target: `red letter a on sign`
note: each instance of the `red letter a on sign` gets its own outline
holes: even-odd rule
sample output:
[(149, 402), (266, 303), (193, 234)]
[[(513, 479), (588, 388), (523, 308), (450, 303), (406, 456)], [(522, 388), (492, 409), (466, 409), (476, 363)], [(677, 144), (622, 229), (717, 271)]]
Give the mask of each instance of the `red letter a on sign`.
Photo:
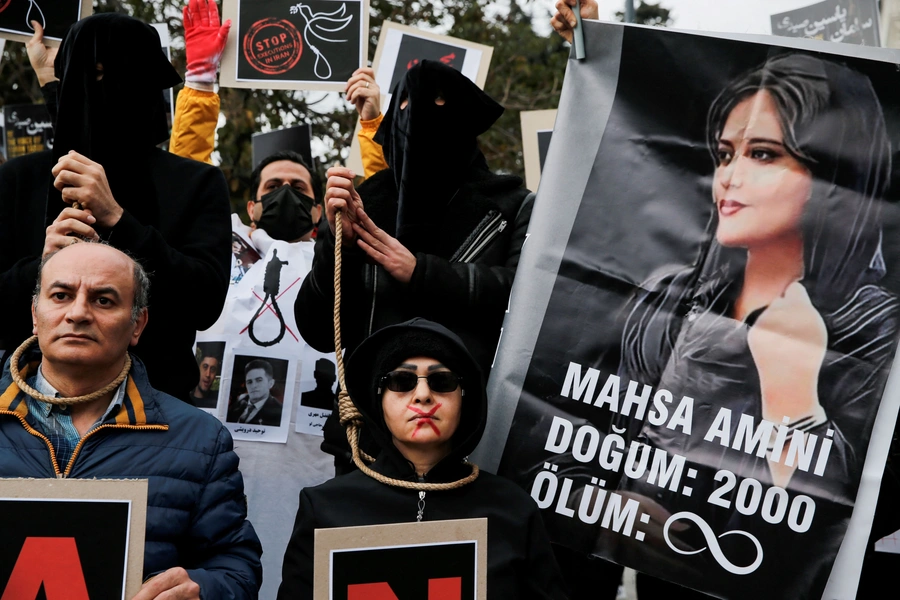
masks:
[(47, 600), (89, 600), (87, 589), (74, 538), (45, 538), (31, 537), (26, 539), (12, 572), (6, 588), (0, 600), (31, 600), (36, 599), (42, 583)]
[(384, 582), (378, 583), (348, 585), (348, 600), (398, 600), (388, 583)]

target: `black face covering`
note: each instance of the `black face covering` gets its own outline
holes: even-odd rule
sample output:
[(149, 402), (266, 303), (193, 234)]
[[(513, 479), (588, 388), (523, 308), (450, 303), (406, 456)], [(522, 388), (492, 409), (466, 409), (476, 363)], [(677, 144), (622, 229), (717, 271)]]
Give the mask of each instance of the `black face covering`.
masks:
[[(473, 169), (488, 169), (483, 156), (477, 146), (476, 137), (489, 129), (505, 110), (461, 73), (439, 62), (425, 60), (409, 70), (393, 92), (391, 103), (377, 134), (376, 141), (382, 144), (386, 160), (393, 171), (398, 192), (397, 237), (411, 251), (433, 252), (441, 213), (457, 191), (471, 176)], [(434, 102), (440, 97), (442, 104)], [(404, 99), (408, 103), (401, 109)]]
[(274, 239), (290, 242), (297, 240), (311, 231), (314, 226), (311, 211), (315, 205), (315, 200), (299, 192), (288, 185), (284, 185), (260, 198), (263, 208), (262, 217), (255, 223)]

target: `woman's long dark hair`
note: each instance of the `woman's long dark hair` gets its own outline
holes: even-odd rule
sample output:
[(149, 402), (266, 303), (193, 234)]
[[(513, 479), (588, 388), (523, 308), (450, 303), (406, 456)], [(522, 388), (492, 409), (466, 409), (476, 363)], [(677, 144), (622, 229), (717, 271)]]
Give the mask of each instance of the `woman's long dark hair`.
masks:
[[(715, 161), (721, 133), (728, 116), (739, 103), (761, 91), (768, 92), (777, 108), (786, 150), (810, 171), (813, 181), (811, 196), (805, 207), (801, 225), (804, 248), (804, 285), (819, 310), (833, 310), (863, 284), (878, 282), (886, 274), (881, 252), (880, 201), (888, 185), (891, 167), (891, 150), (881, 105), (868, 77), (841, 64), (803, 54), (788, 54), (773, 58), (736, 79), (721, 92), (710, 108), (707, 127), (707, 143)], [(714, 239), (706, 260), (698, 291), (703, 294), (722, 284), (721, 278), (742, 275), (747, 252), (724, 249)]]

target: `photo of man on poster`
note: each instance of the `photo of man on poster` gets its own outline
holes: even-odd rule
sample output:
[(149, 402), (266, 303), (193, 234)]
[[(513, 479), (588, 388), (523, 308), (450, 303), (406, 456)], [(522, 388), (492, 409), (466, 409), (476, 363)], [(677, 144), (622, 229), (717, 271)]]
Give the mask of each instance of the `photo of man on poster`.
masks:
[[(286, 363), (288, 361), (275, 361), (271, 359), (253, 358), (242, 366), (236, 355), (232, 389), (244, 390), (235, 397), (230, 404), (226, 421), (232, 423), (251, 424), (277, 427), (281, 424), (282, 410), (282, 401), (272, 393), (277, 383), (272, 362)], [(284, 383), (282, 379), (282, 388)]]

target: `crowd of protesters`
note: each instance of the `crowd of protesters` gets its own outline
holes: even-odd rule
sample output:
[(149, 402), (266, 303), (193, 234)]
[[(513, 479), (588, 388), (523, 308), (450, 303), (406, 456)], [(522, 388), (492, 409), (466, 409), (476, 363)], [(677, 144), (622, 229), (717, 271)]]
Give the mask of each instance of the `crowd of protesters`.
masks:
[[(187, 69), (169, 134), (161, 92), (181, 82), (152, 27), (123, 14), (107, 13), (86, 18), (70, 28), (57, 52), (43, 44), (40, 24), (27, 50), (54, 122), (54, 149), (18, 158), (0, 165), (0, 349), (6, 355), (0, 385), (0, 477), (147, 478), (149, 487), (143, 587), (135, 599), (256, 598), (262, 581), (262, 545), (248, 520), (243, 481), (229, 431), (213, 417), (189, 405), (208, 400), (222, 360), (212, 356), (194, 360), (194, 335), (219, 319), (232, 275), (232, 221), (227, 180), (211, 162), (219, 114), (216, 75), (229, 32), (212, 0), (190, 0), (184, 11)], [(504, 108), (454, 68), (424, 60), (400, 80), (383, 115), (373, 69), (361, 67), (346, 84), (346, 99), (359, 110), (365, 181), (345, 166), (328, 168), (323, 189), (317, 170), (295, 151), (264, 156), (252, 174), (248, 237), (263, 256), (274, 241), (316, 244), (312, 267), (297, 296), (294, 313), (302, 338), (320, 352), (334, 352), (335, 247), (341, 239), (342, 334), (347, 360), (347, 388), (365, 422), (360, 447), (375, 458), (371, 474), (357, 470), (330, 386), (336, 376), (326, 360), (318, 404), (335, 409), (327, 422), (322, 450), (334, 456), (336, 479), (303, 491), (284, 565), (278, 599), (313, 597), (313, 536), (316, 528), (487, 516), (489, 535), (487, 589), (492, 598), (615, 598), (623, 575), (619, 566), (551, 544), (535, 502), (512, 482), (476, 470), (465, 460), (481, 438), (488, 412), (485, 386), (535, 200), (517, 176), (494, 174), (476, 140), (500, 118)], [(245, 369), (267, 384), (254, 405), (252, 393), (233, 421), (261, 423), (272, 385), (271, 366), (255, 360)], [(639, 588), (641, 599), (708, 597), (646, 577)], [(571, 42), (576, 0), (559, 0), (551, 26)], [(383, 479), (422, 483), (463, 482), (458, 488), (425, 493), (394, 486)], [(582, 0), (582, 17), (598, 18), (597, 2)], [(335, 213), (342, 212), (342, 230), (336, 230)], [(157, 146), (171, 136), (168, 152)]]

